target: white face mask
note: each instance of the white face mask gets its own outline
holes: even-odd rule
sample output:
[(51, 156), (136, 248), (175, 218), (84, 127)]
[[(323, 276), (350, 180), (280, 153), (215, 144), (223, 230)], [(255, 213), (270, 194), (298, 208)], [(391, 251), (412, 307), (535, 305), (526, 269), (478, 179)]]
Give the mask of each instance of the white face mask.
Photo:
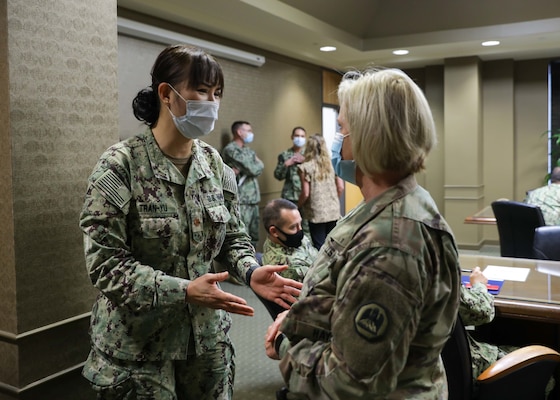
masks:
[(247, 136), (244, 138), (243, 139), (244, 143), (248, 144), (252, 142), (254, 138), (254, 136), (253, 132), (248, 132)]
[(293, 144), (297, 147), (302, 147), (304, 146), (306, 142), (306, 138), (305, 137), (297, 136), (293, 138)]
[(176, 127), (183, 136), (187, 138), (194, 139), (209, 134), (214, 128), (215, 123), (218, 118), (219, 103), (214, 101), (185, 100), (171, 85), (169, 85), (174, 92), (186, 103), (186, 111), (185, 115), (177, 117), (172, 113), (168, 106), (167, 107), (172, 117), (174, 123)]

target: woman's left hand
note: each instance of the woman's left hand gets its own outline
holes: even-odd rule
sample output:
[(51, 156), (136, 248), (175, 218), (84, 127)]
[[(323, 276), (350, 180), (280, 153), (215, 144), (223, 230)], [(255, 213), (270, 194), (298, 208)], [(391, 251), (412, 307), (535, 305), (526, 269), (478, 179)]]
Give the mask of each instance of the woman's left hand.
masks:
[(219, 273), (207, 273), (191, 281), (186, 289), (185, 300), (190, 303), (195, 304), (214, 309), (222, 309), (231, 313), (249, 316), (254, 316), (254, 309), (248, 305), (245, 299), (224, 291), (216, 283), (225, 281), (229, 275), (228, 271)]

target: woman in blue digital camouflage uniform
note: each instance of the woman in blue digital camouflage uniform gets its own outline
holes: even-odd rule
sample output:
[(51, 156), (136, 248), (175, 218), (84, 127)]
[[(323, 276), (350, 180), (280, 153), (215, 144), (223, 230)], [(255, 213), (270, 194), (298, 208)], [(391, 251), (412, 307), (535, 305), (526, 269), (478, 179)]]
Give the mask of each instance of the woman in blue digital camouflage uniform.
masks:
[(459, 304), (460, 273), (457, 248), (451, 231), (428, 192), (417, 184), (414, 174), (423, 169), (426, 157), (436, 142), (435, 127), (429, 106), (422, 92), (406, 74), (399, 70), (387, 69), (348, 74), (339, 86), (341, 132), (333, 145), (333, 163), (338, 176), (359, 186), (364, 200), (345, 216), (330, 233), (305, 278), (301, 296), (289, 311), (281, 313), (268, 330), (264, 345), (270, 358), (281, 358), (280, 368), (290, 391), (309, 399), (349, 400), (360, 399), (447, 399), (447, 381), (440, 353), (452, 330)]
[[(93, 308), (90, 329), (92, 348), (82, 372), (97, 392), (99, 399), (213, 399), (231, 399), (234, 375), (234, 352), (228, 333), (231, 323), (229, 312), (252, 316), (253, 310), (243, 299), (221, 290), (219, 284), (231, 274), (247, 283), (259, 295), (286, 307), (295, 300), (301, 284), (275, 274), (286, 267), (258, 266), (249, 236), (239, 226), (237, 188), (233, 171), (224, 164), (218, 152), (199, 138), (211, 132), (216, 120), (224, 84), (221, 67), (212, 57), (198, 49), (178, 45), (166, 48), (159, 55), (152, 69), (150, 86), (139, 92), (133, 102), (134, 115), (148, 126), (144, 132), (111, 147), (103, 154), (90, 177), (80, 222), (84, 237), (87, 270), (94, 285), (101, 291)], [(214, 273), (212, 262), (216, 259), (227, 268), (227, 272)]]

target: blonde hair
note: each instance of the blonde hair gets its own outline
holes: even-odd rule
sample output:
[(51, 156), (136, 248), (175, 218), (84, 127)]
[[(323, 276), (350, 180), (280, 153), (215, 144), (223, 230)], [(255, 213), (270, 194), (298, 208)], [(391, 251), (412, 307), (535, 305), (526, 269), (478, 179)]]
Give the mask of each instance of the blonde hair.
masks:
[(309, 137), (306, 143), (305, 152), (305, 162), (316, 160), (317, 166), (316, 177), (317, 181), (321, 181), (330, 177), (334, 172), (330, 173), (333, 169), (330, 156), (324, 138), (319, 134), (314, 134)]
[(346, 121), (352, 142), (353, 157), (361, 171), (368, 176), (385, 171), (394, 171), (408, 173), (415, 173), (425, 168), (424, 162), (428, 154), (437, 142), (434, 122), (429, 105), (422, 91), (405, 73), (397, 69), (372, 69), (361, 73), (352, 72), (345, 74), (338, 89), (341, 116)]

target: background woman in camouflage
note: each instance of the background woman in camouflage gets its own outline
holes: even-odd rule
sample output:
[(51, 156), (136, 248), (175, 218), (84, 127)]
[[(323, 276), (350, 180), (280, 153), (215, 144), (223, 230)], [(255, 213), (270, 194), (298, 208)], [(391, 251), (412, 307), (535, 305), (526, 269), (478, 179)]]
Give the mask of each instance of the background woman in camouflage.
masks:
[(460, 280), (458, 253), (453, 235), (428, 192), (417, 184), (414, 174), (423, 168), (426, 157), (436, 142), (435, 127), (429, 106), (421, 91), (407, 75), (397, 69), (347, 74), (339, 86), (341, 136), (338, 140), (341, 155), (333, 158), (337, 175), (346, 180), (356, 182), (365, 199), (339, 221), (328, 237), (305, 278), (301, 296), (289, 311), (281, 313), (268, 330), (265, 340), (265, 349), (270, 358), (281, 358), (280, 369), (290, 391), (311, 399), (348, 400), (361, 399), (447, 399), (447, 381), (440, 353), (451, 332), (458, 311)]
[(304, 147), (306, 143), (306, 130), (302, 127), (298, 126), (298, 127), (293, 128), (291, 135), (293, 146), (282, 152), (278, 155), (277, 164), (274, 171), (274, 176), (277, 180), (284, 181), (281, 197), (297, 204), (301, 190), (301, 182), (297, 166), (304, 161)]
[[(233, 171), (225, 165), (216, 150), (197, 138), (210, 133), (214, 126), (224, 85), (221, 67), (212, 57), (200, 50), (178, 45), (165, 48), (157, 58), (151, 72), (152, 84), (139, 92), (133, 102), (134, 115), (149, 126), (144, 132), (111, 147), (102, 155), (89, 180), (80, 222), (84, 235), (86, 264), (91, 280), (100, 293), (93, 308), (90, 328), (92, 347), (82, 373), (97, 391), (99, 399), (209, 399), (232, 399), (234, 373), (234, 350), (228, 334), (231, 323), (230, 312), (251, 316), (254, 310), (243, 299), (221, 290), (219, 284), (231, 274), (250, 285), (257, 294), (287, 308), (299, 293), (300, 283), (275, 274), (287, 267), (258, 266), (250, 239), (244, 230), (240, 229), (237, 188)], [(214, 258), (226, 267), (228, 272), (213, 273)]]
[[(281, 197), (297, 204), (301, 190), (301, 182), (298, 169), (298, 165), (304, 161), (304, 156), (306, 140), (306, 131), (302, 126), (297, 126), (292, 129), (290, 138), (292, 139), (293, 146), (280, 153), (277, 158), (277, 164), (274, 171), (274, 176), (277, 180), (284, 181), (281, 194)], [(309, 229), (307, 220), (302, 219), (302, 227), (305, 235), (309, 236)]]

